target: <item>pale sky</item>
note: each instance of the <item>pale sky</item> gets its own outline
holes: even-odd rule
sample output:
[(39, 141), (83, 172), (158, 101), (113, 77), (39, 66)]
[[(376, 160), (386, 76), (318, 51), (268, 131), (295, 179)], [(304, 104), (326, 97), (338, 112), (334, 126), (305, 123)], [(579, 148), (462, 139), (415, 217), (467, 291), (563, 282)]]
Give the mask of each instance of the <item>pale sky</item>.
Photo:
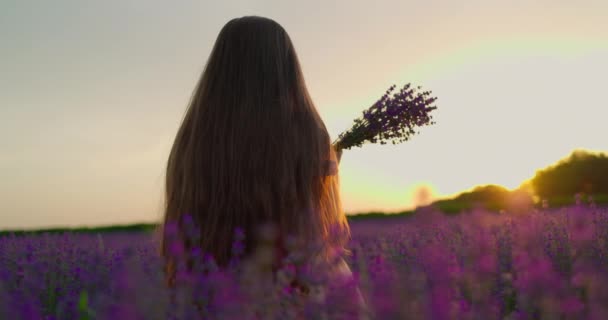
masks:
[(161, 215), (165, 162), (187, 103), (220, 29), (232, 18), (256, 14), (276, 20), (288, 31), (299, 56), (308, 88), (333, 140), (394, 83), (399, 87), (410, 82), (437, 97), (434, 127), (424, 127), (411, 141), (398, 145), (371, 145), (344, 151), (340, 167), (343, 204), (348, 214), (373, 210), (396, 211), (412, 207), (414, 190), (423, 184), (431, 187), (435, 197), (448, 196), (480, 184), (496, 183), (513, 189), (539, 169), (567, 155), (575, 148), (608, 151), (606, 135), (608, 67), (608, 1), (356, 1), (188, 1), (64, 0), (49, 1), (1, 0), (0, 8), (0, 229), (118, 224), (159, 221)]

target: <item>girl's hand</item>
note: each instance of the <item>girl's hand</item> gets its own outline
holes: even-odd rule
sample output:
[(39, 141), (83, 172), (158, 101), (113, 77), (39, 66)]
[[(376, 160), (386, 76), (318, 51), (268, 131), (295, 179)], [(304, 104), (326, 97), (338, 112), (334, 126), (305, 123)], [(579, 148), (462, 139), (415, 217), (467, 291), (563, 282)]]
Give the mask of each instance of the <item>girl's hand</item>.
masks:
[(334, 150), (335, 150), (338, 162), (339, 165), (341, 159), (342, 153), (343, 150), (341, 149), (336, 149), (334, 146)]
[(342, 153), (342, 149), (336, 149), (334, 145), (333, 147), (336, 155), (337, 161), (331, 160), (327, 160), (326, 163), (326, 170), (325, 168), (326, 175), (336, 175), (338, 171), (338, 167), (340, 162)]

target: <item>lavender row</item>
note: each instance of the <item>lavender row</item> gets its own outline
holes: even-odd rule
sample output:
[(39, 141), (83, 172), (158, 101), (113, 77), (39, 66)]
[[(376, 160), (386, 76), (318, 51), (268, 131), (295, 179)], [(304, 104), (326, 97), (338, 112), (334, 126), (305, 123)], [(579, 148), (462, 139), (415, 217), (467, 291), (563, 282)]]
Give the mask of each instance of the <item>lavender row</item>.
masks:
[[(365, 316), (381, 319), (608, 319), (608, 209), (580, 205), (556, 210), (530, 210), (525, 213), (495, 213), (476, 211), (455, 216), (447, 216), (429, 209), (411, 217), (371, 221), (356, 221), (351, 224), (353, 237), (349, 246), (350, 255), (343, 255), (354, 273), (353, 289), (358, 287), (370, 310), (362, 310), (348, 290), (343, 290), (344, 296), (334, 295), (321, 302), (304, 302), (297, 300), (286, 284), (293, 277), (294, 269), (284, 268), (272, 286), (260, 281), (254, 274), (241, 268), (238, 282), (234, 274), (214, 268), (212, 259), (203, 260), (207, 277), (197, 278), (192, 273), (180, 272), (180, 282), (193, 284), (166, 289), (163, 277), (163, 262), (158, 255), (157, 243), (150, 234), (138, 233), (86, 235), (78, 234), (0, 237), (0, 319), (194, 319), (202, 314), (204, 318), (232, 319), (265, 318), (288, 319), (303, 315), (308, 319), (347, 319)], [(261, 258), (256, 260), (260, 269), (266, 262)], [(312, 278), (308, 281), (331, 281)]]

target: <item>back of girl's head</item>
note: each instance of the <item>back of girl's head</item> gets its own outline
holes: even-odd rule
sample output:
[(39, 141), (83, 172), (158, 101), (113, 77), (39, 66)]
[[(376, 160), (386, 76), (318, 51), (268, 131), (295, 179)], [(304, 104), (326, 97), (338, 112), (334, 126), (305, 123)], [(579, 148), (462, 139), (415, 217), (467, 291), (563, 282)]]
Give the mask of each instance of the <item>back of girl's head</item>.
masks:
[[(325, 161), (335, 157), (327, 130), (308, 93), (293, 44), (285, 30), (273, 20), (254, 16), (232, 19), (221, 29), (201, 77), (195, 89), (170, 153), (166, 170), (164, 225), (179, 221), (184, 214), (191, 214), (200, 232), (200, 245), (203, 251), (213, 255), (219, 265), (226, 265), (230, 258), (235, 228), (240, 227), (245, 233), (245, 255), (257, 246), (255, 234), (258, 226), (268, 222), (277, 226), (281, 234), (300, 237), (309, 241), (324, 241), (328, 245), (343, 245), (348, 235), (348, 228), (337, 191), (337, 176), (325, 176)], [(160, 249), (166, 258), (168, 254), (165, 238)], [(330, 237), (330, 230), (337, 231), (338, 237)], [(187, 247), (195, 244), (184, 240)]]

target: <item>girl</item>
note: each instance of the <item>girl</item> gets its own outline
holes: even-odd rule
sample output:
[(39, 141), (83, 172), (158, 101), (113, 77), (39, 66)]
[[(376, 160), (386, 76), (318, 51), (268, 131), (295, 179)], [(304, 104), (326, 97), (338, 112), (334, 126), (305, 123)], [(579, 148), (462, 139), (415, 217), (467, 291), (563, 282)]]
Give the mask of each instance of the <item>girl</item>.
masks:
[[(182, 237), (185, 249), (197, 244), (206, 253), (211, 254), (220, 268), (229, 264), (236, 228), (244, 230), (244, 258), (252, 256), (262, 240), (256, 236), (259, 226), (270, 224), (277, 227), (272, 269), (278, 270), (286, 253), (286, 238), (293, 236), (305, 243), (322, 243), (317, 253), (309, 257), (310, 263), (318, 264), (330, 260), (333, 252), (344, 247), (350, 236), (348, 224), (341, 206), (337, 166), (342, 152), (331, 145), (328, 132), (307, 90), (296, 52), (287, 32), (276, 21), (256, 16), (247, 16), (229, 21), (221, 30), (194, 93), (169, 155), (166, 173), (164, 220), (163, 226), (179, 220), (183, 214), (190, 213), (200, 235), (200, 243), (195, 244)], [(168, 286), (173, 286), (175, 278), (175, 262), (171, 260), (165, 236), (160, 247), (166, 264), (165, 274)], [(351, 275), (348, 266), (341, 260), (335, 272), (342, 275)], [(297, 283), (291, 284), (304, 292), (310, 289)]]

